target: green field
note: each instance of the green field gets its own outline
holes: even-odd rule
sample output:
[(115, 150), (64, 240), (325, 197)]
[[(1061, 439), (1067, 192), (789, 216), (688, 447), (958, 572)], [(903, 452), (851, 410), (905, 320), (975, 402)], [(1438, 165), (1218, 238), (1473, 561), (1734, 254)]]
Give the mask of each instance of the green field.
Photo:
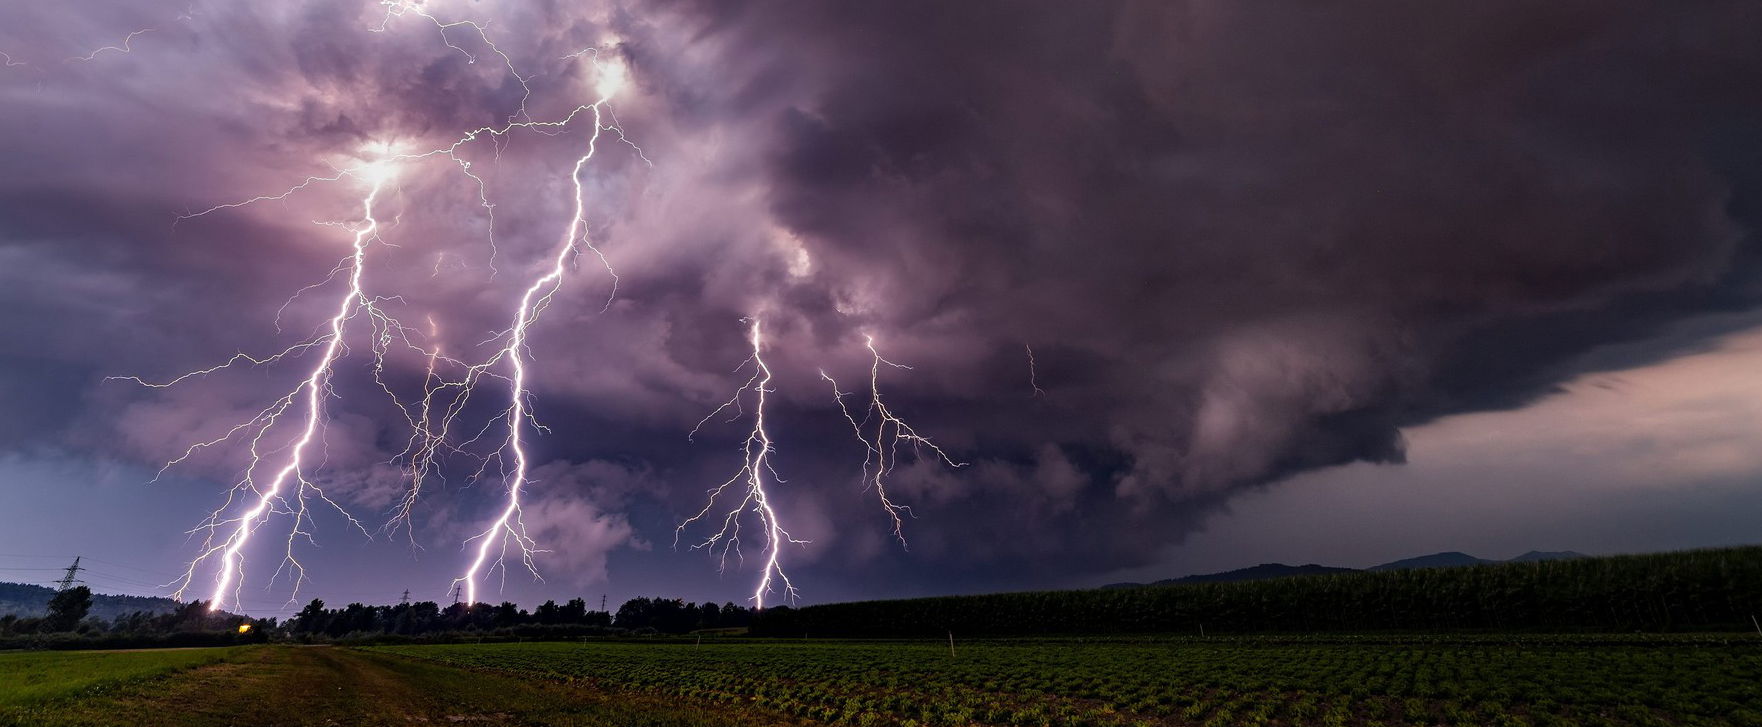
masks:
[(452, 664), (538, 674), (600, 688), (720, 703), (737, 710), (758, 709), (829, 724), (878, 725), (1262, 725), (1762, 725), (1762, 642), (1680, 637), (1620, 641), (1587, 637), (1419, 638), (1407, 639), (1052, 640), (958, 644), (952, 657), (946, 643), (787, 642), (664, 646), (641, 644), (514, 644), (471, 646), (383, 647), (381, 651)]
[(222, 662), (239, 656), (239, 647), (116, 652), (0, 652), (0, 710), (20, 710), (44, 703), (98, 695), (117, 688), (187, 669)]
[[(750, 727), (771, 723), (753, 720), (750, 715), (725, 715), (713, 705), (678, 704), (641, 694), (604, 692), (518, 676), (466, 670), (425, 661), (338, 647), (258, 646), (166, 652), (84, 652), (81, 669), (70, 673), (56, 667), (65, 655), (45, 652), (8, 654), (8, 677), (46, 665), (68, 682), (83, 685), (38, 698), (17, 699), (11, 677), (0, 682), (0, 725), (7, 727), (107, 727), (112, 725), (182, 727), (388, 727), (396, 725), (547, 725), (589, 727)], [(158, 677), (145, 676), (158, 667)]]
[(947, 643), (729, 640), (392, 646), (367, 648), (275, 646), (149, 652), (16, 653), (0, 656), (0, 725), (335, 725), (474, 724), (703, 726), (794, 725), (1514, 725), (1762, 725), (1762, 638), (1735, 636), (1594, 636), (1065, 639), (959, 642), (952, 657)]

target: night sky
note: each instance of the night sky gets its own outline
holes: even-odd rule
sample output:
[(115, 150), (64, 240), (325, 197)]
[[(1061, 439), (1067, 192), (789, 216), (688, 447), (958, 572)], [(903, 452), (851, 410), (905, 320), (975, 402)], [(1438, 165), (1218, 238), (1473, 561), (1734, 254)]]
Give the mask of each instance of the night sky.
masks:
[[(76, 1), (0, 7), (0, 539), (0, 580), (48, 582), (73, 554), (89, 556), (96, 591), (161, 594), (200, 548), (188, 535), (247, 466), (242, 441), (209, 447), (154, 481), (159, 465), (239, 424), (298, 384), (313, 358), (215, 372), (156, 390), (106, 376), (162, 381), (245, 354), (267, 356), (309, 338), (331, 313), (365, 189), (357, 177), (290, 188), (396, 151), (428, 151), (516, 117), (553, 121), (594, 100), (603, 73), (628, 73), (609, 106), (631, 145), (607, 132), (582, 176), (588, 234), (618, 278), (583, 250), (529, 336), (532, 470), (524, 516), (543, 581), (514, 566), (487, 579), (484, 600), (650, 595), (742, 602), (759, 576), (757, 530), (726, 568), (673, 529), (740, 466), (749, 421), (720, 414), (686, 435), (751, 375), (745, 318), (763, 320), (778, 517), (802, 543), (781, 550), (803, 602), (1104, 584), (1283, 561), (1358, 566), (1448, 549), (1501, 558), (1533, 549), (1613, 553), (1753, 542), (1762, 504), (1762, 148), (1762, 5), (1752, 2), (872, 2), (430, 2), (415, 11), (361, 0), (263, 3)], [(593, 127), (579, 123), (472, 142), (457, 156), (400, 162), (378, 205), (382, 229), (362, 268), (365, 292), (450, 355), (473, 362), (492, 354), (526, 287), (547, 268), (573, 205), (569, 174)], [(372, 534), (321, 503), (293, 548), (309, 570), (300, 597), (391, 603), (402, 593), (442, 601), (507, 487), (462, 453), (426, 486), (409, 531), (381, 531), (409, 481), (399, 458), (411, 428), (385, 391), (420, 394), (427, 361), (403, 349), (375, 370), (366, 320), (347, 334), (308, 476)], [(889, 361), (878, 381), (888, 406), (966, 467), (907, 457), (887, 480), (890, 496), (912, 508), (903, 548), (862, 469), (865, 454), (820, 371), (836, 378), (860, 416), (871, 363), (865, 335)], [(272, 516), (246, 550), (245, 611), (283, 613), (290, 582), (271, 579), (291, 522)], [(500, 381), (489, 380), (453, 443), (489, 427)]]

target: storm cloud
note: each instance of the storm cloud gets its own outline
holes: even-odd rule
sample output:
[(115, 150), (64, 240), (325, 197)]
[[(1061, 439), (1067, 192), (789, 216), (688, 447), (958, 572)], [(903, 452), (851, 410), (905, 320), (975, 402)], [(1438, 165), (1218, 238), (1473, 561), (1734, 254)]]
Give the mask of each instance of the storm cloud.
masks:
[[(322, 317), (323, 296), (288, 297), (323, 278), (347, 245), (324, 221), (353, 219), (360, 196), (344, 183), (182, 221), (180, 215), (283, 190), (387, 142), (425, 150), (518, 113), (549, 119), (590, 98), (592, 69), (573, 54), (591, 45), (629, 68), (632, 86), (613, 105), (636, 148), (612, 143), (589, 170), (590, 232), (619, 278), (583, 260), (533, 335), (541, 471), (533, 511), (561, 569), (588, 583), (607, 577), (607, 552), (666, 547), (703, 492), (737, 468), (741, 426), (713, 420), (694, 443), (684, 433), (744, 381), (744, 316), (765, 319), (777, 382), (778, 506), (809, 545), (788, 555), (806, 574), (854, 592), (1016, 586), (1037, 573), (1090, 574), (1146, 564), (1234, 496), (1302, 471), (1350, 462), (1403, 463), (1403, 430), (1452, 414), (1523, 406), (1592, 367), (1620, 368), (1694, 348), (1680, 340), (1609, 362), (1581, 355), (1600, 345), (1644, 340), (1684, 318), (1754, 307), (1759, 295), (1755, 221), (1762, 203), (1762, 55), (1752, 37), (1762, 12), (1754, 3), (1134, 2), (710, 2), (428, 4), (437, 17), (479, 20), (526, 84), (478, 36), (359, 2), (318, 0), (272, 6), (92, 6), (76, 14), (39, 5), (4, 11), (0, 48), (21, 63), (0, 70), (0, 363), (0, 430), (8, 448), (155, 465), (246, 416), (295, 372), (257, 369), (148, 393), (102, 379), (120, 373), (162, 378), (246, 351), (279, 351)], [(401, 170), (387, 243), (371, 262), (370, 285), (408, 320), (439, 320), (441, 345), (464, 356), (496, 329), (559, 234), (580, 132), (518, 135), (466, 151), (481, 188), (444, 157)], [(892, 407), (970, 467), (907, 462), (892, 474), (896, 495), (914, 507), (905, 551), (859, 471), (863, 455), (820, 372), (866, 389), (868, 335), (892, 362), (879, 382)], [(363, 367), (341, 378), (327, 471), (354, 505), (381, 509), (399, 486), (383, 464), (408, 433)], [(491, 516), (495, 489), (457, 485), (436, 493), (418, 535), (453, 542)], [(191, 475), (223, 481), (241, 462), (222, 451), (192, 463)], [(129, 50), (68, 62), (144, 26)], [(421, 359), (402, 358), (388, 375), (406, 385), (422, 377)], [(681, 580), (713, 567), (682, 548)]]

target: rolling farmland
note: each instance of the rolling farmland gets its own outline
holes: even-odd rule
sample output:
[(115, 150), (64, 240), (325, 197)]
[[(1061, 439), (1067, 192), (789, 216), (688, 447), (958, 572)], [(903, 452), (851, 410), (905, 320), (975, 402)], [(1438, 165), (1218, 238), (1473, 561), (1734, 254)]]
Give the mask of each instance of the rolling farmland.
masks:
[(523, 644), (384, 647), (378, 651), (468, 667), (527, 674), (591, 687), (784, 715), (817, 724), (862, 725), (1563, 725), (1762, 725), (1762, 645), (1756, 638), (1676, 637), (1621, 639), (1583, 637), (1415, 638), (1052, 640), (957, 643), (952, 657), (945, 642), (787, 642), (720, 644)]

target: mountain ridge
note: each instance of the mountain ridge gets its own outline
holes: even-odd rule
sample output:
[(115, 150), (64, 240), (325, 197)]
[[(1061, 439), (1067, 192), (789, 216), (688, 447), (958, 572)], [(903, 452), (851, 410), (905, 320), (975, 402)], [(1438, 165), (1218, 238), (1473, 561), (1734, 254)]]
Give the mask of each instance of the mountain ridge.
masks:
[[(93, 605), (87, 616), (109, 620), (137, 612), (145, 612), (155, 614), (170, 613), (182, 605), (173, 599), (160, 597), (102, 594), (93, 593)], [(40, 617), (46, 614), (49, 601), (56, 593), (55, 589), (38, 585), (4, 582), (0, 582), (0, 616), (13, 615), (22, 618)]]
[(1590, 557), (1575, 551), (1544, 551), (1532, 550), (1505, 560), (1486, 559), (1458, 551), (1447, 551), (1397, 560), (1364, 568), (1329, 566), (1312, 563), (1294, 566), (1282, 563), (1264, 563), (1249, 567), (1213, 573), (1195, 574), (1146, 583), (1126, 582), (1106, 584), (1100, 588), (1126, 588), (1204, 583), (1236, 582), (1304, 576), (1362, 572), (1375, 572), (1435, 568), (1446, 568), (1505, 563), (1536, 562)]

